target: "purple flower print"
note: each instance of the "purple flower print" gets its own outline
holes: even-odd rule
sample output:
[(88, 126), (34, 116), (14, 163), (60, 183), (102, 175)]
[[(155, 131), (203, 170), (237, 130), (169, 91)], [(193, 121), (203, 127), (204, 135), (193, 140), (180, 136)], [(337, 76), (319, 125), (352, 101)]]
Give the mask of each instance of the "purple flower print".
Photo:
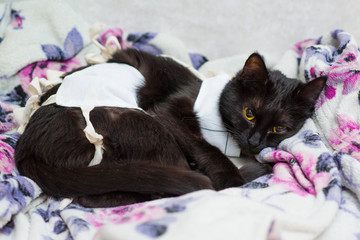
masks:
[(265, 182), (262, 182), (261, 179), (265, 179), (269, 180), (270, 179), (272, 175), (268, 174), (270, 175), (262, 176), (261, 178), (248, 183), (241, 186), (241, 188), (252, 189), (258, 189), (265, 188), (269, 187), (269, 184)]
[(35, 189), (32, 182), (31, 182), (24, 177), (20, 176), (14, 176), (10, 174), (0, 174), (0, 200), (5, 204), (3, 209), (0, 210), (0, 217), (15, 213), (13, 211), (19, 212), (26, 207), (29, 201), (35, 197)]
[(334, 159), (341, 175), (344, 183), (348, 188), (353, 189), (359, 189), (360, 185), (357, 180), (358, 176), (358, 174), (356, 170), (357, 168), (358, 161), (350, 156), (350, 155), (343, 153), (335, 153), (334, 155)]
[(176, 199), (177, 198), (170, 200), (159, 206), (164, 209), (165, 209), (167, 213), (177, 213), (182, 212), (186, 210), (186, 205), (190, 202), (194, 201), (194, 198)]
[(348, 34), (341, 30), (337, 31), (335, 29), (332, 34), (333, 38), (339, 40), (340, 43), (337, 50), (337, 54), (340, 55), (343, 53), (343, 52), (347, 47), (350, 42), (351, 38), (352, 38), (351, 35)]
[(333, 178), (329, 183), (327, 187), (323, 188), (323, 192), (328, 200), (332, 200), (337, 202), (339, 203), (342, 196), (341, 191), (341, 182), (339, 178)]
[(1, 228), (0, 229), (0, 234), (2, 234), (8, 236), (11, 234), (15, 227), (13, 220), (12, 220), (10, 221), (6, 224), (6, 225)]
[(333, 157), (327, 152), (326, 152), (322, 154), (318, 157), (318, 161), (316, 164), (316, 170), (318, 173), (321, 172), (330, 172), (331, 169), (335, 167), (336, 167)]
[(130, 42), (129, 46), (136, 49), (141, 50), (154, 55), (158, 55), (163, 53), (159, 48), (149, 42), (158, 35), (157, 34), (152, 32), (147, 32), (145, 33), (133, 33), (128, 35), (127, 40), (129, 44)]
[(175, 217), (169, 216), (167, 216), (160, 219), (148, 221), (136, 226), (136, 230), (141, 233), (151, 238), (156, 238), (161, 236), (165, 234), (167, 230), (169, 224), (175, 221), (176, 220)]
[(54, 225), (53, 232), (56, 234), (60, 234), (65, 231), (67, 230), (66, 224), (63, 221), (59, 220), (57, 222), (56, 221)]
[[(61, 214), (61, 210), (59, 208), (59, 202), (55, 201), (54, 201), (47, 205), (47, 208), (37, 208), (36, 213), (40, 215), (45, 223), (47, 223), (54, 222), (53, 229), (52, 228), (53, 233), (57, 234), (57, 235), (61, 234), (69, 229), (71, 229), (73, 235), (75, 236), (80, 232), (88, 230), (89, 228), (90, 223), (82, 219), (75, 216), (71, 216), (67, 218), (65, 223), (64, 221), (60, 214)], [(68, 209), (69, 207), (65, 208)]]
[(44, 222), (49, 222), (51, 218), (56, 217), (60, 217), (60, 210), (55, 207), (56, 204), (50, 203), (52, 204), (49, 204), (47, 209), (39, 208), (36, 213), (40, 215), (42, 218)]
[(338, 37), (337, 37), (339, 33), (343, 32), (344, 31), (340, 29), (336, 29), (331, 32), (331, 35), (334, 39), (338, 39)]
[(42, 45), (42, 49), (43, 51), (46, 55), (48, 60), (67, 60), (75, 56), (75, 54), (79, 52), (83, 47), (84, 45), (82, 37), (80, 33), (78, 32), (76, 28), (73, 28), (68, 34), (65, 40), (64, 44), (64, 48), (62, 50), (59, 46), (52, 44), (46, 44)]
[(1, 103), (5, 104), (14, 105), (25, 106), (26, 102), (28, 98), (27, 94), (24, 92), (20, 85), (18, 85), (10, 92), (6, 94), (0, 94), (0, 99)]
[(24, 106), (28, 97), (21, 87), (22, 86), (16, 86), (10, 93), (6, 94), (0, 94), (0, 132), (6, 132), (13, 129), (16, 125), (14, 121), (13, 111), (14, 105), (19, 106)]
[[(332, 100), (341, 92), (342, 95), (346, 95), (355, 91), (360, 91), (360, 65), (358, 59), (358, 48), (357, 44), (351, 41), (352, 37), (351, 35), (341, 30), (336, 30), (332, 32), (331, 37), (339, 42), (339, 44), (335, 46), (328, 44), (328, 38), (319, 40), (321, 41), (312, 45), (308, 45), (304, 52), (306, 52), (304, 74), (306, 81), (309, 81), (314, 78), (321, 76), (327, 76), (327, 82), (324, 91), (322, 92), (316, 105), (316, 109), (318, 109), (328, 100)], [(324, 44), (322, 45), (315, 45), (316, 44)]]
[(133, 45), (138, 44), (149, 44), (149, 42), (157, 36), (157, 33), (152, 32), (148, 32), (142, 33), (144, 32), (139, 32), (137, 33), (130, 33), (127, 38), (127, 41), (132, 42)]
[(136, 227), (136, 230), (152, 238), (154, 238), (158, 237), (162, 235), (166, 232), (167, 228), (167, 226), (165, 225), (152, 222), (149, 222), (141, 224), (140, 225)]
[[(75, 237), (81, 232), (86, 231), (88, 231), (90, 227), (90, 223), (82, 219), (75, 216), (72, 216), (66, 219), (66, 224), (71, 230), (72, 235)], [(59, 223), (59, 229), (57, 230), (62, 230), (66, 227), (62, 228), (62, 224)]]
[[(356, 219), (360, 219), (360, 208), (358, 205), (358, 201), (354, 197), (353, 199), (351, 191), (347, 189), (344, 189), (344, 192), (348, 193), (343, 195), (341, 200), (340, 209), (341, 210), (352, 216), (352, 217)], [(360, 240), (360, 236), (359, 234), (359, 238)]]
[[(126, 40), (126, 47), (131, 47), (136, 49), (141, 50), (154, 55), (158, 55), (163, 53), (164, 52), (155, 45), (149, 42), (157, 36), (157, 33), (149, 32), (144, 32), (146, 33), (139, 32), (141, 33), (133, 33), (129, 34)], [(189, 56), (191, 60), (192, 64), (195, 69), (199, 69), (201, 65), (202, 65), (207, 61), (208, 61), (206, 57), (200, 54), (196, 53), (189, 53)]]
[(322, 146), (322, 144), (320, 136), (316, 133), (310, 130), (306, 130), (299, 134), (298, 136), (299, 140), (300, 138), (304, 144), (309, 147), (314, 148), (318, 148)]
[(195, 53), (190, 53), (190, 58), (192, 62), (192, 64), (195, 69), (199, 69), (204, 63), (208, 61), (208, 60), (205, 56)]
[[(300, 147), (303, 143), (304, 147), (315, 148), (321, 148), (323, 145), (321, 138), (318, 133), (308, 129), (307, 130), (303, 130), (300, 132), (295, 136), (291, 138), (290, 137), (289, 143), (281, 145), (280, 146), (282, 151), (291, 151), (291, 148), (295, 147), (300, 144)], [(293, 160), (297, 161), (297, 158)]]

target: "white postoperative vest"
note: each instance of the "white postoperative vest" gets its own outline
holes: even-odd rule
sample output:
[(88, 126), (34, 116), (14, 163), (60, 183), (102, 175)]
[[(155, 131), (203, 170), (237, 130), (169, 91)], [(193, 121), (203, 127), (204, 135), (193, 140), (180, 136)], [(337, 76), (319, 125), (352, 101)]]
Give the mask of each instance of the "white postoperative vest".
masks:
[(56, 104), (68, 107), (115, 107), (132, 108), (139, 109), (136, 96), (136, 90), (145, 83), (144, 76), (135, 68), (126, 64), (112, 63), (105, 63), (91, 66), (79, 71), (73, 73), (65, 77), (56, 95)]
[(220, 96), (226, 84), (230, 81), (231, 77), (227, 74), (219, 74), (214, 77), (203, 80), (198, 96), (195, 103), (194, 109), (200, 121), (200, 125), (201, 131), (205, 139), (211, 144), (219, 148), (223, 153), (229, 157), (239, 157), (241, 151), (238, 145), (227, 130), (224, 128), (219, 109), (219, 104)]

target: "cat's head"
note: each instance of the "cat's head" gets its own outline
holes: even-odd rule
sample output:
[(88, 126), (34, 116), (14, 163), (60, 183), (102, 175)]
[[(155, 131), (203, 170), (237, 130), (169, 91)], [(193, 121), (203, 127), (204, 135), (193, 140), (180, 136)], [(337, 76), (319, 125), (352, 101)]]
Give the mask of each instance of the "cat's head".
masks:
[(220, 98), (220, 111), (223, 122), (228, 131), (232, 134), (234, 138), (244, 153), (251, 155), (258, 153), (265, 147), (275, 147), (283, 140), (295, 134), (303, 125), (306, 119), (312, 115), (316, 101), (324, 86), (326, 81), (326, 77), (321, 77), (313, 80), (306, 84), (296, 79), (288, 78), (279, 71), (271, 71), (267, 69), (261, 56), (254, 52), (247, 60), (243, 68), (226, 86)]

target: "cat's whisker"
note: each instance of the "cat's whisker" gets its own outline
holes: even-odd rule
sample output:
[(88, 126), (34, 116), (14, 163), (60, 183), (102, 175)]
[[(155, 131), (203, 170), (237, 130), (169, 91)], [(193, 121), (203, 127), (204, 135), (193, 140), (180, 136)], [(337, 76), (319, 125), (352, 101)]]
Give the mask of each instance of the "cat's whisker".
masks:
[(203, 121), (214, 126), (214, 127), (221, 128), (221, 129), (225, 127), (225, 130), (230, 133), (233, 134), (235, 133), (230, 126), (224, 123), (221, 124), (210, 121), (207, 119), (203, 119)]
[(235, 134), (236, 132), (237, 131), (233, 130), (233, 128), (229, 125), (225, 123), (223, 123), (224, 126), (227, 131), (232, 134)]
[[(213, 125), (214, 127), (221, 128), (225, 127), (226, 131), (230, 132), (229, 133), (233, 134), (235, 133), (230, 126), (224, 123), (223, 122), (219, 124), (220, 123), (217, 123), (210, 121), (207, 119), (202, 119), (203, 122)], [(198, 121), (198, 118), (194, 117), (183, 117), (183, 120), (187, 120), (190, 121), (188, 120)]]

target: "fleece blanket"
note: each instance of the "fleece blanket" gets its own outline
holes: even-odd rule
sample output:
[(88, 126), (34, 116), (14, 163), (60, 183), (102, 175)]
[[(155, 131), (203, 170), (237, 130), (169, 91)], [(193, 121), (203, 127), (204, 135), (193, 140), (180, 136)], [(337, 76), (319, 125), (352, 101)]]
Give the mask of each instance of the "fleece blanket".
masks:
[[(116, 38), (122, 48), (133, 47), (155, 54), (165, 54), (174, 57), (207, 75), (214, 75), (221, 71), (231, 74), (243, 64), (238, 59), (244, 59), (243, 55), (209, 61), (203, 56), (189, 51), (181, 41), (161, 33), (127, 33), (122, 30), (99, 25), (88, 34), (90, 26), (66, 5), (53, 1), (34, 0), (22, 2), (0, 4), (0, 197), (0, 239), (195, 239), (350, 239), (360, 239), (360, 159), (359, 92), (360, 84), (359, 47), (351, 34), (340, 30), (335, 30), (313, 39), (301, 41), (291, 46), (282, 59), (273, 64), (274, 68), (280, 69), (290, 76), (309, 81), (319, 76), (328, 76), (327, 84), (317, 104), (315, 114), (296, 135), (284, 141), (276, 148), (265, 148), (257, 157), (258, 161), (275, 163), (273, 173), (259, 178), (241, 187), (226, 189), (218, 192), (207, 190), (195, 192), (183, 196), (112, 208), (89, 209), (71, 203), (66, 199), (56, 201), (42, 193), (41, 189), (30, 179), (19, 175), (14, 165), (14, 149), (19, 135), (16, 131), (17, 124), (14, 120), (13, 109), (24, 106), (29, 97), (27, 86), (36, 77), (46, 77), (46, 70), (69, 71), (84, 65), (86, 56), (90, 53), (100, 56), (97, 45), (106, 46), (110, 39)], [(32, 44), (26, 44), (18, 39), (25, 39)], [(91, 37), (95, 37), (95, 45), (91, 43)]]

